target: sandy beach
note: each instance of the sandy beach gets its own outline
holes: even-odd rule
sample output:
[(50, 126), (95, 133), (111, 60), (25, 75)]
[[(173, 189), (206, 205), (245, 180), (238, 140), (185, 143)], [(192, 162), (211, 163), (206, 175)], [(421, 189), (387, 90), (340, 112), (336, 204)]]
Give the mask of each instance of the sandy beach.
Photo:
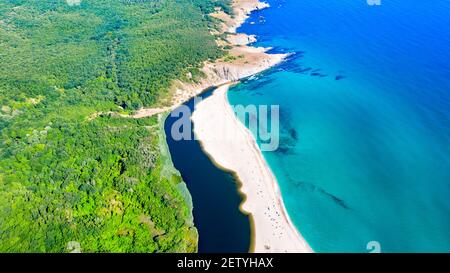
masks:
[[(212, 96), (198, 104), (192, 118), (194, 123), (196, 136), (212, 160), (222, 167), (236, 173), (242, 185), (240, 189), (241, 193), (246, 196), (241, 209), (251, 215), (253, 229), (251, 252), (312, 252), (312, 250), (291, 222), (284, 206), (276, 179), (267, 164), (252, 135), (235, 116), (233, 111), (227, 100), (226, 93), (230, 85), (237, 82), (241, 79), (254, 75), (270, 68), (285, 60), (288, 54), (267, 54), (270, 48), (254, 47), (248, 45), (255, 42), (258, 37), (241, 33), (236, 33), (236, 29), (246, 20), (252, 11), (268, 8), (269, 4), (255, 0), (236, 0), (232, 2), (233, 16), (218, 10), (211, 15), (221, 21), (218, 29), (212, 29), (211, 34), (226, 34), (224, 39), (215, 40), (219, 46), (227, 46), (231, 48), (227, 53), (228, 58), (219, 59), (213, 62), (205, 62), (202, 71), (205, 77), (199, 81), (191, 82), (174, 81), (171, 91), (172, 95), (167, 107), (144, 109), (140, 110), (130, 117), (139, 118), (151, 116), (176, 107), (207, 89), (214, 86), (220, 86)], [(222, 137), (227, 134), (226, 140)]]
[(217, 60), (213, 63), (206, 63), (203, 68), (206, 78), (201, 82), (195, 85), (183, 83), (176, 83), (175, 104), (179, 104), (188, 98), (197, 95), (209, 86), (219, 86), (210, 97), (198, 104), (192, 118), (194, 124), (196, 137), (202, 144), (204, 150), (216, 164), (235, 173), (241, 182), (240, 192), (245, 196), (241, 209), (251, 215), (252, 225), (252, 252), (313, 252), (310, 247), (292, 223), (285, 209), (277, 182), (258, 147), (252, 134), (236, 117), (228, 101), (226, 94), (230, 85), (242, 79), (261, 72), (274, 66), (285, 60), (288, 54), (267, 54), (268, 48), (258, 48), (247, 45), (256, 41), (256, 36), (236, 33), (236, 29), (246, 20), (252, 11), (270, 7), (267, 3), (256, 0), (235, 0), (233, 4), (234, 18), (218, 10), (213, 16), (222, 20), (221, 33), (228, 33), (225, 41), (221, 40), (217, 44), (228, 45), (232, 47), (228, 54), (237, 57), (232, 61)]
[(177, 80), (173, 82), (171, 89), (172, 95), (170, 105), (178, 106), (191, 98), (201, 93), (206, 89), (213, 86), (218, 86), (226, 83), (235, 82), (243, 78), (256, 74), (269, 68), (284, 60), (289, 55), (285, 54), (269, 54), (266, 52), (272, 48), (256, 47), (248, 45), (257, 41), (255, 36), (242, 33), (236, 33), (236, 29), (246, 20), (252, 11), (268, 8), (269, 4), (256, 0), (235, 0), (232, 4), (233, 16), (227, 14), (220, 10), (216, 10), (211, 16), (221, 21), (218, 25), (216, 29), (211, 29), (211, 35), (217, 35), (216, 43), (221, 47), (229, 47), (225, 56), (213, 62), (205, 62), (201, 70), (204, 77), (194, 82), (185, 82)]
[(293, 225), (284, 207), (276, 179), (268, 166), (251, 133), (237, 118), (227, 99), (227, 92), (230, 85), (226, 84), (216, 89), (212, 95), (198, 104), (192, 117), (195, 135), (201, 142), (204, 150), (218, 165), (235, 173), (241, 182), (240, 192), (246, 197), (241, 209), (252, 215), (253, 228), (252, 251), (257, 253), (266, 252), (312, 252), (312, 250)]

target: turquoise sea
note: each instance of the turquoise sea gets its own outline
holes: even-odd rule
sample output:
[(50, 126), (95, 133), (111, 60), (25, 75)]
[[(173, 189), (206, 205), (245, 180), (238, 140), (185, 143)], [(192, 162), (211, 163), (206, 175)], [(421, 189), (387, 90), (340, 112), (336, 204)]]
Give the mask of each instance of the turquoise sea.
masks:
[(450, 0), (381, 0), (381, 6), (369, 6), (366, 0), (269, 0), (271, 8), (254, 13), (238, 31), (257, 35), (259, 40), (255, 45), (275, 47), (271, 52), (291, 52), (295, 53), (287, 62), (265, 73), (244, 82), (231, 89), (228, 96), (231, 104), (243, 104), (280, 105), (281, 144), (277, 151), (263, 153), (279, 182), (286, 207), (296, 226), (316, 252), (368, 252), (367, 244), (372, 241), (378, 242), (382, 252), (450, 252)]

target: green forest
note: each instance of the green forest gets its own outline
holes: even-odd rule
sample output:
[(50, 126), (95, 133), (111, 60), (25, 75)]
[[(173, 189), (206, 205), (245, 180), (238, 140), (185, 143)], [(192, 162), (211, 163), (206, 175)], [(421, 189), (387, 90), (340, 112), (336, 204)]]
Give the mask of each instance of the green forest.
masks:
[(224, 55), (223, 50), (218, 48), (209, 30), (216, 23), (207, 14), (219, 7), (229, 13), (229, 0), (1, 0), (0, 8), (0, 252), (193, 252), (197, 250), (198, 235), (193, 223), (190, 195), (178, 172), (173, 167), (165, 140), (162, 119), (156, 117), (135, 119), (100, 113), (113, 112), (129, 113), (139, 108), (165, 104), (170, 96), (169, 88), (172, 81), (198, 69), (204, 60), (213, 60)]

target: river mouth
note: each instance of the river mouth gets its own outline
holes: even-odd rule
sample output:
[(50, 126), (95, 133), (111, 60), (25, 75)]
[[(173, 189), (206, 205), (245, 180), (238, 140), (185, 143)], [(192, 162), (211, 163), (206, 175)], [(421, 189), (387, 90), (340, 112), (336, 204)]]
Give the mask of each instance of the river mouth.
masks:
[[(164, 127), (167, 142), (175, 168), (180, 171), (181, 175), (187, 186), (192, 197), (194, 222), (199, 234), (198, 253), (245, 253), (249, 251), (251, 242), (251, 229), (249, 216), (244, 214), (240, 209), (240, 205), (243, 200), (237, 189), (238, 183), (232, 173), (226, 171), (215, 165), (205, 153), (201, 147), (201, 143), (193, 138), (193, 125), (191, 121), (191, 140), (184, 140), (176, 141), (172, 136), (171, 131), (173, 124), (180, 118), (169, 114), (165, 120)], [(191, 99), (182, 105), (188, 106), (192, 114), (194, 110), (194, 99)], [(215, 88), (211, 88), (198, 96), (203, 99), (209, 96)]]

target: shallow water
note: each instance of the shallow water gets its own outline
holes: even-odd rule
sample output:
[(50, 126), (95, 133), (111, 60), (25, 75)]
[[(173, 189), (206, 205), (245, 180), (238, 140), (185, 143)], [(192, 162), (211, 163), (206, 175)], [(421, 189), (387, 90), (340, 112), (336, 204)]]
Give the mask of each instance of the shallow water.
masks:
[(287, 209), (295, 224), (314, 250), (321, 252), (367, 252), (367, 244), (372, 241), (379, 242), (382, 252), (431, 252), (450, 251), (450, 5), (450, 1), (382, 0), (382, 6), (368, 6), (365, 0), (285, 0), (268, 0), (272, 8), (254, 13), (239, 31), (257, 35), (259, 39), (257, 45), (274, 47), (273, 52), (296, 52), (292, 58), (278, 67), (232, 88), (228, 94), (231, 104), (249, 104), (280, 105), (281, 145), (277, 151), (263, 153), (279, 181)]

